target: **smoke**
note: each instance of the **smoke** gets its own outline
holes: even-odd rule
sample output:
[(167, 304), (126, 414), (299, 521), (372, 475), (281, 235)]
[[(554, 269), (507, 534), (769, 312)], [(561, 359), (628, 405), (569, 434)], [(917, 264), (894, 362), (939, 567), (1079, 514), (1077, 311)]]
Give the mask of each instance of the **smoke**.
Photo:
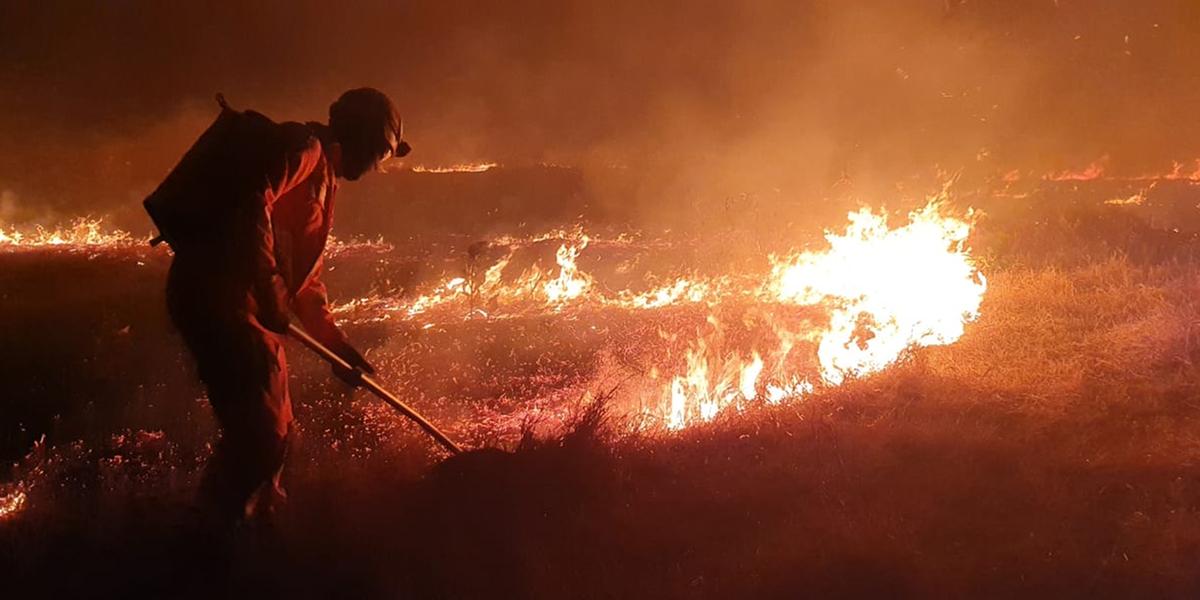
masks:
[(335, 4), (311, 1), (285, 3), (17, 2), (0, 7), (0, 178), (26, 201), (74, 213), (129, 210), (157, 181), (215, 113), (212, 94), (221, 90), (237, 106), (256, 108), (278, 119), (322, 119), (328, 103), (346, 88), (374, 84), (396, 97), (418, 160), (426, 165), (490, 159), (507, 164), (551, 163), (583, 166), (602, 189), (607, 168), (636, 170), (621, 193), (651, 212), (704, 195), (793, 193), (850, 179), (863, 190), (884, 189), (922, 169), (1055, 169), (1075, 167), (1106, 153), (1132, 171), (1200, 155), (1200, 128), (1188, 115), (1200, 95), (1200, 77), (1192, 66), (1200, 55), (1200, 7), (1187, 1), (987, 0), (672, 2), (387, 2), (380, 0)]
[(19, 213), (17, 201), (17, 196), (12, 190), (4, 189), (0, 191), (0, 224), (15, 221)]

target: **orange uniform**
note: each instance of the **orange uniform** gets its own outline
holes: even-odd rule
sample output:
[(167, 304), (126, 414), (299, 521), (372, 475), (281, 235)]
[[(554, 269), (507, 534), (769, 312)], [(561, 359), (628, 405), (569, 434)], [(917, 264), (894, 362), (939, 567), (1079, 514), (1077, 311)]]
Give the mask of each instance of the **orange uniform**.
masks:
[(328, 152), (337, 150), (327, 127), (317, 123), (275, 123), (248, 111), (239, 118), (254, 119), (253, 127), (234, 128), (222, 141), (222, 168), (208, 168), (212, 194), (237, 196), (220, 200), (227, 208), (219, 225), (200, 238), (173, 244), (176, 254), (168, 276), (167, 297), (170, 315), (193, 355), (222, 433), (201, 487), (201, 498), (209, 508), (230, 519), (242, 518), (264, 491), (283, 493), (277, 486), (292, 417), (284, 350), (278, 335), (285, 331), (289, 307), (309, 333), (336, 351), (349, 346), (328, 311), (326, 289), (320, 279), (323, 253), (332, 223), (336, 179)]

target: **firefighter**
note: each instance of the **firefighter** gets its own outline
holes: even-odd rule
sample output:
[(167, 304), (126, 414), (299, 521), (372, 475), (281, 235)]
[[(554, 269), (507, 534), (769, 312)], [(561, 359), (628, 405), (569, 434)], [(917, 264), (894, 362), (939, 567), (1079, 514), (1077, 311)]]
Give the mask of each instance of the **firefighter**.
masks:
[[(232, 111), (220, 96), (222, 114), (144, 204), (175, 253), (167, 278), (168, 312), (194, 359), (221, 433), (200, 485), (199, 506), (205, 514), (229, 525), (269, 512), (286, 497), (279, 483), (293, 417), (288, 390), (286, 360), (280, 337), (287, 331), (292, 313), (307, 332), (362, 372), (375, 373), (371, 365), (338, 328), (327, 305), (326, 286), (321, 282), (322, 257), (332, 224), (338, 179), (354, 181), (391, 158), (405, 156), (411, 148), (402, 139), (401, 119), (389, 98), (377, 89), (363, 88), (348, 91), (329, 107), (329, 123), (276, 123), (254, 111)], [(336, 373), (351, 382), (353, 373)]]

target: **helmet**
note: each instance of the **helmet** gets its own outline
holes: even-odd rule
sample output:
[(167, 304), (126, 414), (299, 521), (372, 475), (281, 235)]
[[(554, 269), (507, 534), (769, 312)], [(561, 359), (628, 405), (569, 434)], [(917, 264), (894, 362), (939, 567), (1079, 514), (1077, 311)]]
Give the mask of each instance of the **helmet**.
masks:
[(382, 92), (373, 88), (360, 88), (346, 91), (330, 106), (329, 113), (330, 119), (329, 124), (342, 148), (343, 156), (342, 162), (343, 172), (347, 179), (355, 179), (381, 162), (391, 157), (401, 157), (409, 153), (410, 147), (402, 139), (403, 130), (401, 117), (390, 99)]

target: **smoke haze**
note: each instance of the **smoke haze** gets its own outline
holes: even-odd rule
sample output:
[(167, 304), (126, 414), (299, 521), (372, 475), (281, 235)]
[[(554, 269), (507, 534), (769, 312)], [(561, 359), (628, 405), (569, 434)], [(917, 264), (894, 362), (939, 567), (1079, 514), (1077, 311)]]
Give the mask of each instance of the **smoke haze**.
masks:
[(921, 169), (1074, 169), (1106, 154), (1114, 167), (1137, 172), (1200, 156), (1194, 107), (1200, 93), (1200, 5), (1188, 1), (1054, 0), (986, 0), (674, 2), (441, 2), (9, 2), (0, 7), (0, 188), (8, 219), (127, 211), (149, 191), (214, 115), (213, 92), (221, 91), (238, 107), (253, 107), (277, 119), (323, 119), (329, 102), (345, 89), (370, 84), (392, 94), (406, 118), (406, 133), (416, 149), (409, 163), (434, 165), (478, 160), (636, 170), (646, 197), (634, 194), (630, 202), (645, 202), (650, 195), (729, 194), (800, 186), (825, 187), (842, 178), (888, 184)]

